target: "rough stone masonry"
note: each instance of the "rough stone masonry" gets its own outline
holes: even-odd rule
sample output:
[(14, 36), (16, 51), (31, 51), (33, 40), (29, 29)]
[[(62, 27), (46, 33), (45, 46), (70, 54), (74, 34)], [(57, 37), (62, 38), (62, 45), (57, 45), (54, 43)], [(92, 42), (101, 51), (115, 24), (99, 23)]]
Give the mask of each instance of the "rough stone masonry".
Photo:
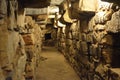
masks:
[[(50, 44), (56, 41), (57, 43), (58, 50), (62, 52), (71, 65), (76, 71), (80, 77), (81, 80), (120, 80), (120, 41), (119, 42), (120, 36), (120, 10), (119, 5), (117, 5), (113, 3), (104, 3), (104, 2), (98, 7), (99, 2), (96, 0), (65, 0), (59, 5), (60, 9), (59, 13), (62, 16), (58, 19), (53, 19), (57, 22), (60, 22), (65, 25), (64, 27), (60, 26), (56, 22), (57, 29), (54, 29), (51, 31), (52, 35), (54, 41), (51, 41)], [(42, 39), (43, 37), (42, 33), (41, 26), (37, 24), (32, 16), (26, 16), (25, 13), (25, 6), (32, 5), (31, 3), (30, 5), (20, 4), (18, 1), (22, 2), (22, 0), (0, 0), (0, 80), (35, 80), (35, 74), (37, 66), (38, 66), (42, 43)], [(42, 2), (47, 4), (43, 5), (39, 5), (42, 7), (49, 3), (47, 2)], [(54, 26), (54, 23), (51, 25)], [(34, 5), (35, 7), (38, 5)], [(27, 2), (27, 0), (24, 1)], [(35, 3), (37, 0), (34, 2)]]

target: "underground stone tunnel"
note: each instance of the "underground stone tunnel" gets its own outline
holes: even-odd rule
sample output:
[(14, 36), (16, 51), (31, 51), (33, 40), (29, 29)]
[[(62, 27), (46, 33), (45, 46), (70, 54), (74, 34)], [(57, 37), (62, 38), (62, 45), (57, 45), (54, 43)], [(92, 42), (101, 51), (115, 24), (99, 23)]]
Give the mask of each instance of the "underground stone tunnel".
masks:
[(0, 0), (0, 80), (120, 80), (120, 23), (120, 0)]

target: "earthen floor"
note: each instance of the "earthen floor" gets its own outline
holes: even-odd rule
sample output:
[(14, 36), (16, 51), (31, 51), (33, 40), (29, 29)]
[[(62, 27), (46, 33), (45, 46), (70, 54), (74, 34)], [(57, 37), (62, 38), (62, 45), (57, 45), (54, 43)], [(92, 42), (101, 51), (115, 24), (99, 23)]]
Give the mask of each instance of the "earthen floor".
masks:
[(56, 48), (52, 47), (44, 47), (42, 51), (42, 53), (40, 53), (41, 57), (38, 68), (37, 67), (37, 71), (36, 80), (80, 80), (78, 76), (73, 69), (68, 63), (64, 57), (60, 52), (58, 52)]

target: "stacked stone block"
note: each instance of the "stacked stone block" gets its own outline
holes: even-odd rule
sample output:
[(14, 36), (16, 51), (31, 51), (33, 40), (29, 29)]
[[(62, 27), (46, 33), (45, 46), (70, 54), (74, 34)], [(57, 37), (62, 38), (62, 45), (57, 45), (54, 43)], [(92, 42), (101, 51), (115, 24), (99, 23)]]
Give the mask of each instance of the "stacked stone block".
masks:
[(32, 17), (28, 16), (28, 21), (27, 19), (25, 23), (24, 21), (25, 17), (24, 9), (21, 8), (20, 7), (18, 11), (18, 4), (17, 0), (1, 0), (0, 3), (0, 62), (0, 80), (19, 80), (32, 79), (34, 78), (35, 80), (35, 69), (39, 61), (39, 54), (41, 51), (41, 42), (42, 44), (41, 37), (41, 31), (40, 27), (37, 24), (36, 25), (34, 20), (32, 20)]
[(24, 45), (25, 45), (24, 41), (21, 35), (20, 35), (18, 30), (19, 30), (17, 26), (17, 9), (18, 9), (17, 7), (18, 5), (16, 0), (12, 1), (8, 0), (7, 1), (5, 0), (1, 0), (0, 3), (0, 31), (0, 59), (1, 60), (0, 65), (0, 78), (1, 76), (0, 80), (25, 80), (24, 76), (24, 72), (26, 61), (26, 54)]
[[(104, 11), (101, 7), (100, 11), (98, 8), (98, 12), (92, 17), (84, 18), (80, 19), (77, 21), (70, 24), (71, 25), (66, 24), (64, 38), (65, 42), (65, 47), (60, 45), (62, 44), (61, 40), (62, 38), (61, 36), (63, 33), (59, 31), (58, 31), (60, 36), (58, 36), (59, 48), (60, 51), (64, 54), (66, 58), (79, 75), (81, 80), (119, 80), (120, 74), (119, 76), (120, 66), (120, 62), (119, 64), (120, 57), (119, 53), (120, 43), (118, 40), (119, 40), (119, 25), (120, 13), (119, 9), (115, 9), (108, 7), (110, 8), (103, 8), (105, 9)], [(102, 16), (98, 15), (99, 13), (103, 12), (105, 14)], [(63, 51), (64, 50), (66, 51)]]
[(26, 16), (25, 19), (26, 22), (25, 27), (22, 33), (21, 33), (23, 38), (25, 42), (25, 49), (27, 57), (27, 60), (25, 70), (25, 78), (28, 79), (35, 79), (35, 73), (36, 67), (37, 67), (39, 63), (39, 59), (41, 50), (42, 39), (41, 38), (41, 29), (38, 24), (36, 24), (34, 20), (33, 20), (31, 16)]

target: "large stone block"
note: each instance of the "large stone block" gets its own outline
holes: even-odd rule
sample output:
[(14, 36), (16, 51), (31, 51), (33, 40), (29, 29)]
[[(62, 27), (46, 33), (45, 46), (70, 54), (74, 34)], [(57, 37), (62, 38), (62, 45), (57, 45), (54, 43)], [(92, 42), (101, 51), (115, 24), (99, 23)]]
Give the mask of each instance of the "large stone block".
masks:
[(72, 32), (72, 39), (74, 39), (78, 40), (79, 38), (79, 33), (77, 32)]
[(6, 26), (7, 28), (6, 24), (2, 24), (4, 25), (0, 25), (0, 43), (1, 41), (0, 46), (0, 58), (1, 62), (0, 63), (1, 67), (5, 67), (9, 65), (9, 58), (7, 48), (8, 50), (8, 34), (9, 36)]
[(70, 18), (69, 14), (69, 10), (67, 9), (64, 14), (63, 16), (63, 20), (68, 23), (73, 23), (73, 19)]
[[(16, 68), (17, 70), (16, 69), (17, 75), (17, 79), (20, 80), (20, 79), (23, 80), (24, 78), (25, 73), (24, 75), (25, 71), (24, 73), (26, 63), (26, 59), (27, 59), (26, 55), (24, 55), (20, 57), (18, 61), (18, 64)], [(15, 75), (16, 75), (16, 74), (15, 73)]]
[(76, 51), (73, 46), (70, 46), (69, 50), (70, 52), (68, 53), (72, 56), (74, 56), (76, 53)]
[(82, 50), (82, 54), (88, 54), (88, 47), (87, 42), (84, 42), (84, 41), (80, 43)]
[(16, 18), (17, 14), (17, 12), (18, 6), (17, 8), (18, 4), (16, 0), (14, 1), (8, 1), (8, 4), (7, 4), (9, 8), (7, 10), (9, 11), (8, 16), (9, 14), (8, 19), (8, 24), (9, 24), (8, 28), (9, 30), (13, 30), (13, 29), (18, 31), (17, 24), (17, 16)]
[(8, 67), (10, 63), (9, 60), (7, 53), (8, 52), (2, 51), (4, 52), (0, 52), (0, 61), (1, 59), (0, 65), (3, 69), (4, 68)]
[(25, 9), (20, 9), (18, 12), (17, 20), (17, 24), (19, 28), (24, 28), (25, 24), (24, 25), (25, 17)]
[(25, 42), (25, 45), (33, 45), (34, 43), (34, 38), (33, 34), (23, 34), (22, 36)]
[(33, 73), (33, 68), (31, 63), (27, 63), (25, 67), (25, 74), (26, 72), (25, 78), (28, 79), (33, 79), (34, 74)]
[(87, 34), (83, 33), (81, 35), (81, 40), (83, 41), (87, 41)]
[(0, 80), (5, 80), (5, 76), (3, 75), (3, 71), (0, 67)]
[(4, 0), (0, 0), (0, 18), (4, 18), (7, 14), (7, 2)]
[[(84, 11), (89, 12), (87, 11), (92, 12), (96, 12), (98, 7), (98, 0), (88, 0), (90, 1), (86, 0), (80, 0), (79, 3), (79, 9), (80, 11)], [(91, 5), (90, 6), (90, 4), (91, 4)]]
[(77, 23), (73, 23), (70, 28), (70, 31), (74, 32), (78, 30), (78, 28)]
[(73, 45), (72, 45), (74, 49), (77, 49), (77, 45), (76, 47), (77, 43), (76, 45), (77, 41), (78, 40), (73, 40), (73, 44), (72, 42)]
[(109, 32), (111, 32), (115, 33), (119, 32), (120, 28), (120, 16), (119, 18), (120, 14), (120, 10), (114, 13), (113, 14), (111, 18), (111, 20), (106, 23), (107, 28), (105, 29)]
[(95, 24), (96, 26), (95, 21), (93, 16), (89, 21), (88, 25), (88, 29), (89, 31), (93, 31), (94, 29)]
[(80, 42), (82, 41), (77, 41), (76, 43), (76, 47), (79, 51), (81, 48)]
[(95, 80), (98, 78), (98, 79), (103, 80), (107, 80), (108, 78), (108, 67), (104, 66), (103, 64), (99, 64), (95, 70), (95, 72), (94, 76)]
[(34, 52), (35, 48), (33, 45), (28, 45), (30, 46), (25, 46), (25, 49), (27, 57), (27, 61), (28, 61), (32, 62), (31, 61), (34, 56), (34, 54), (35, 50)]
[(94, 44), (93, 35), (90, 33), (86, 35), (86, 41), (92, 44), (93, 42)]
[(1, 42), (0, 46), (0, 50), (5, 51), (7, 47), (8, 37), (9, 33), (8, 35), (7, 26), (6, 24), (8, 23), (3, 23), (5, 24), (0, 25), (0, 42)]
[[(13, 31), (9, 31), (9, 35), (8, 38), (9, 38), (7, 47), (9, 48), (7, 48), (8, 54), (8, 55), (10, 63), (12, 63), (14, 61), (14, 57), (16, 57), (16, 54), (19, 55), (25, 54), (24, 47), (24, 42), (22, 38), (21, 37), (18, 32)], [(16, 61), (17, 61), (17, 60), (16, 59)]]
[(66, 41), (66, 45), (68, 45), (68, 46), (72, 45), (72, 40), (71, 39), (67, 39)]
[(73, 33), (69, 32), (66, 37), (69, 39), (72, 39), (72, 34)]

